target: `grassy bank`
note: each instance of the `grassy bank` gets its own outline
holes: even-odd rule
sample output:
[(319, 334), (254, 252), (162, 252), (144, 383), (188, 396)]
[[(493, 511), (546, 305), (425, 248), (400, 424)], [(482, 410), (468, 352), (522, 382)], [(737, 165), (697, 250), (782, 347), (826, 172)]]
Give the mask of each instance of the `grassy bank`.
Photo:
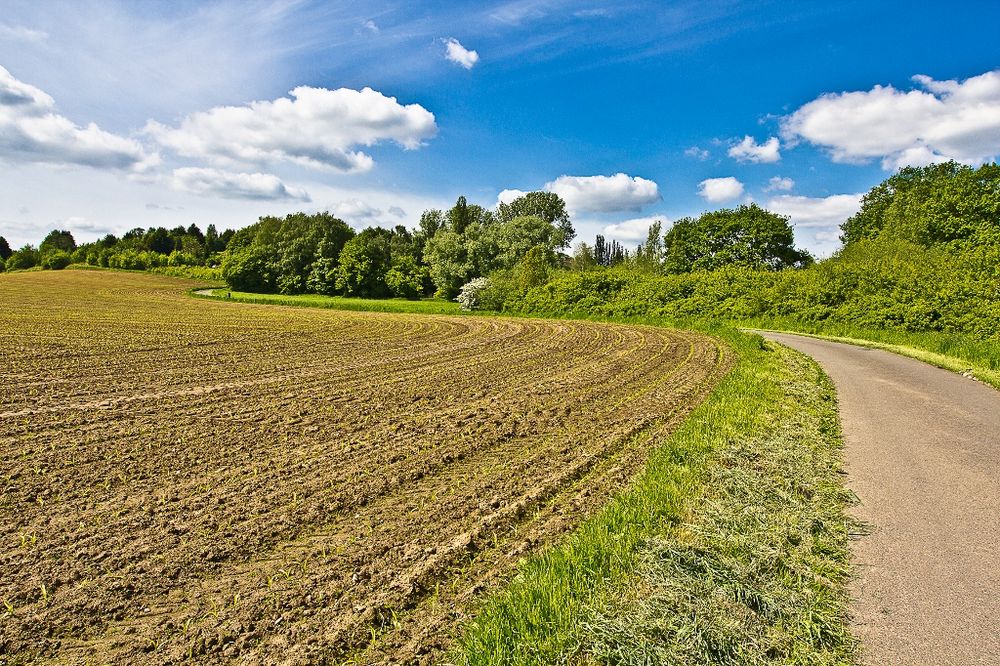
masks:
[(608, 663), (615, 664), (762, 664), (767, 663), (852, 664), (855, 648), (846, 626), (849, 522), (844, 513), (850, 497), (839, 481), (841, 443), (833, 387), (816, 365), (803, 356), (753, 336), (732, 333), (723, 335), (740, 356), (736, 367), (680, 429), (656, 447), (642, 476), (560, 545), (524, 563), (512, 583), (487, 601), (462, 633), (452, 661), (462, 664)]
[(232, 291), (223, 288), (214, 290), (212, 294), (193, 294), (198, 297), (227, 299), (247, 303), (335, 309), (340, 310), (382, 312), (431, 314), (461, 314), (457, 303), (438, 299), (416, 300), (392, 299), (369, 299), (314, 295), (296, 295), (262, 294)]
[(1000, 390), (1000, 345), (996, 341), (958, 333), (934, 332), (914, 332), (865, 329), (842, 324), (826, 323), (821, 325), (804, 323), (793, 320), (777, 320), (769, 319), (743, 323), (744, 327), (770, 330), (796, 332), (841, 342), (882, 349), (914, 358), (954, 372), (969, 374)]

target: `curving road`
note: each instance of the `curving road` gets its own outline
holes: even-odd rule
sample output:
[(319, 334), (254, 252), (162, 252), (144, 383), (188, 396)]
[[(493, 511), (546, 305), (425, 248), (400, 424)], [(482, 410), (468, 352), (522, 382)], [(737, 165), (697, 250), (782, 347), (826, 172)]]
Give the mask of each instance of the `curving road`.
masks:
[(852, 587), (855, 634), (862, 640), (865, 663), (883, 665), (920, 664), (947, 665), (1000, 664), (1000, 392), (968, 378), (892, 353), (788, 334), (762, 333), (767, 337), (813, 357), (834, 381), (837, 389), (846, 450), (848, 485), (861, 500), (854, 514), (868, 525), (871, 533), (856, 542), (853, 549), (858, 576)]

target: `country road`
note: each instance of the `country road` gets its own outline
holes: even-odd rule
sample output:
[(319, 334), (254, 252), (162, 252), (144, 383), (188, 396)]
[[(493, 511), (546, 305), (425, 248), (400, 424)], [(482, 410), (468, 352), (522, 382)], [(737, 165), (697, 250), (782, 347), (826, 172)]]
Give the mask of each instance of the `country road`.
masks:
[(862, 642), (865, 663), (883, 665), (922, 664), (945, 665), (1000, 664), (1000, 392), (962, 376), (887, 352), (788, 334), (764, 333), (766, 337), (808, 354), (820, 364), (836, 384), (846, 447), (847, 484), (861, 500), (854, 514), (868, 525), (870, 533), (851, 544), (858, 577), (852, 587), (854, 630)]

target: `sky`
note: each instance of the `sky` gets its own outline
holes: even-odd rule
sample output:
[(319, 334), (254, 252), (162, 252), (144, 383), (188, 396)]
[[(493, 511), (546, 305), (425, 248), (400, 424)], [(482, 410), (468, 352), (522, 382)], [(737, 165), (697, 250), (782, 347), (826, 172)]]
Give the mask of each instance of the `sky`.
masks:
[(504, 2), (349, 2), (305, 0), (206, 2), (4, 0), (0, 21), (0, 232), (14, 247), (39, 242), (50, 229), (69, 229), (80, 242), (138, 227), (214, 224), (220, 229), (245, 227), (261, 216), (329, 210), (355, 227), (415, 225), (423, 209), (449, 207), (459, 195), (490, 208), (525, 191), (550, 190), (565, 198), (580, 240), (591, 242), (597, 233), (632, 246), (643, 239), (649, 224), (753, 202), (791, 218), (798, 245), (824, 257), (838, 249), (838, 225), (857, 209), (862, 194), (901, 167), (952, 159), (977, 166), (1000, 156), (1000, 51), (995, 44), (1000, 2), (698, 2), (516, 0)]

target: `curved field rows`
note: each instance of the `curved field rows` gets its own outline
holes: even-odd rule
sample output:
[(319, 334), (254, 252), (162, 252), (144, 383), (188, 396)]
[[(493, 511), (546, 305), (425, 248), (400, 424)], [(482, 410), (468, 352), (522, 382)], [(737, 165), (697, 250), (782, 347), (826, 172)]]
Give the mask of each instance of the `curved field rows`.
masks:
[(504, 579), (519, 559), (569, 529), (633, 477), (650, 445), (684, 417), (729, 366), (724, 351), (708, 337), (677, 330), (580, 322), (342, 312), (248, 305), (188, 298), (183, 281), (138, 274), (70, 271), (0, 275), (0, 564), (0, 651), (19, 663), (307, 663), (429, 661), (438, 656), (473, 599)]

